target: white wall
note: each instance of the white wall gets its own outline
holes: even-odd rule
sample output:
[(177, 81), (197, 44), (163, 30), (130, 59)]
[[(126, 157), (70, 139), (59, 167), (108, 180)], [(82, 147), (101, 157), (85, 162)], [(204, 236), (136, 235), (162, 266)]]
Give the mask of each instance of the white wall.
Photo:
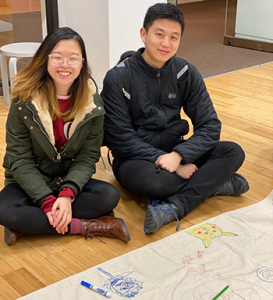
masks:
[(238, 37), (269, 42), (273, 42), (273, 0), (237, 0), (237, 12), (236, 21), (235, 36)]
[(101, 85), (102, 79), (105, 73), (105, 71), (109, 66), (109, 35), (108, 0), (100, 0), (98, 5), (98, 0), (58, 0), (59, 24), (60, 27), (68, 26), (78, 32), (84, 40), (87, 52), (87, 58), (92, 70), (92, 74), (96, 81)]
[(140, 32), (145, 14), (149, 6), (159, 2), (167, 3), (167, 0), (112, 0), (58, 0), (59, 22), (60, 27), (69, 26), (80, 34), (84, 40), (87, 50), (87, 57), (92, 70), (93, 75), (99, 87), (102, 87), (103, 78), (108, 70), (115, 65), (122, 53), (127, 50), (136, 50), (143, 45), (140, 36)]
[(128, 50), (136, 50), (143, 46), (140, 36), (140, 29), (143, 24), (144, 17), (148, 8), (152, 5), (159, 2), (167, 3), (167, 0), (158, 0), (160, 1), (152, 0), (109, 0), (109, 53), (110, 57), (109, 62), (109, 66), (112, 67), (116, 64), (122, 53)]

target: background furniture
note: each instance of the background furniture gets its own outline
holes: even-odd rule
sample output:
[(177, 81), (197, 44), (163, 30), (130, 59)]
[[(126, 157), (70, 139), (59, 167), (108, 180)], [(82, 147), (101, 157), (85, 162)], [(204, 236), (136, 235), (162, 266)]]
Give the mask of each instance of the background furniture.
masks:
[(0, 56), (1, 70), (4, 101), (5, 106), (10, 104), (9, 84), (8, 81), (9, 78), (7, 68), (7, 61), (6, 57), (10, 57), (9, 64), (10, 84), (12, 88), (12, 77), (17, 74), (17, 63), (18, 59), (25, 57), (33, 57), (40, 45), (40, 43), (29, 42), (27, 43), (14, 43), (3, 46), (0, 48), (1, 52)]

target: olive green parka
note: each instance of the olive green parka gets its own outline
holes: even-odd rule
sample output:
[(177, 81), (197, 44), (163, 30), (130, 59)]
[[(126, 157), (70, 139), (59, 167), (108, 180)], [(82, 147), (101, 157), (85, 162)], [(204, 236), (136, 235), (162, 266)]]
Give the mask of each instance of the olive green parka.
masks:
[(103, 137), (103, 125), (105, 112), (103, 106), (103, 102), (100, 96), (96, 91), (96, 87), (93, 81), (89, 79), (90, 92), (88, 104), (83, 114), (77, 114), (71, 125), (69, 133), (69, 138), (66, 144), (61, 147), (59, 151), (55, 147), (55, 140), (53, 130), (53, 123), (48, 110), (42, 107), (40, 97), (34, 97), (32, 101), (27, 100), (18, 104), (18, 98), (13, 99), (8, 116), (6, 127), (6, 140), (7, 146), (3, 166), (5, 169), (5, 185), (12, 183), (18, 183), (29, 196), (37, 206), (41, 206), (42, 202), (49, 196), (54, 194), (56, 197), (63, 187), (69, 187), (74, 191), (75, 197), (79, 193), (95, 172), (96, 168), (95, 164), (100, 159), (100, 149)]

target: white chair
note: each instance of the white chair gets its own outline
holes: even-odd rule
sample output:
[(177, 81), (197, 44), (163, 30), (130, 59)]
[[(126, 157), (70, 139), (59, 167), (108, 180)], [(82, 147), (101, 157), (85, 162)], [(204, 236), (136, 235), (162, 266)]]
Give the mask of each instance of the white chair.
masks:
[(38, 49), (41, 43), (29, 42), (24, 42), (20, 43), (14, 43), (5, 45), (0, 48), (1, 52), (0, 57), (1, 68), (2, 84), (4, 99), (4, 105), (10, 105), (10, 97), (8, 80), (7, 63), (6, 56), (10, 57), (9, 63), (10, 81), (11, 87), (13, 87), (12, 80), (13, 76), (17, 74), (17, 63), (18, 59), (25, 57), (33, 57)]

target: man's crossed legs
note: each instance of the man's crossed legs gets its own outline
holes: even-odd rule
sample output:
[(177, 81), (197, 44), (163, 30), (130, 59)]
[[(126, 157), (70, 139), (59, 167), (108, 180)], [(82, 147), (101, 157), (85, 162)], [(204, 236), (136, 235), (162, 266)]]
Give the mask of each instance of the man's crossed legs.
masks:
[[(171, 173), (162, 169), (157, 165), (148, 161), (142, 160), (125, 160), (118, 157), (114, 160), (113, 169), (116, 179), (125, 187), (129, 190), (140, 196), (150, 198), (148, 205), (145, 219), (144, 230), (147, 233), (155, 232), (162, 226), (176, 219), (181, 219), (209, 197), (215, 195), (225, 195), (238, 196), (248, 191), (249, 187), (248, 183), (244, 177), (239, 174), (235, 173), (240, 167), (244, 161), (245, 155), (242, 149), (238, 144), (231, 142), (218, 142), (215, 147), (193, 163), (199, 168), (188, 180), (184, 179), (175, 173)], [(180, 227), (178, 222), (177, 230)]]

